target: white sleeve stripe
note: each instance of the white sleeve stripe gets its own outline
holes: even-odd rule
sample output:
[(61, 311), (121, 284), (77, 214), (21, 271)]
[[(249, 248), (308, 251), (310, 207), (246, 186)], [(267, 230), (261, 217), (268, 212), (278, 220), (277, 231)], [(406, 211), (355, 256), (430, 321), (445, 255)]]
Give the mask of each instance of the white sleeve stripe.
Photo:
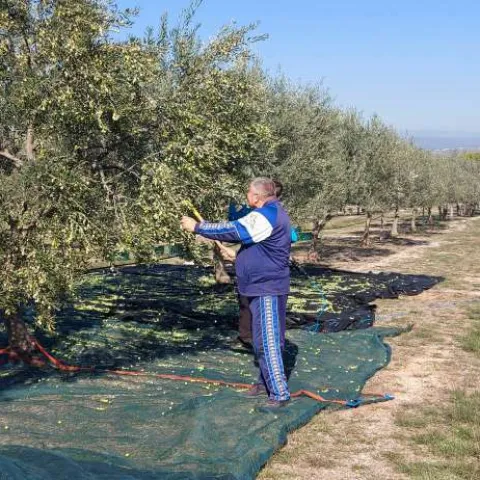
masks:
[(273, 228), (271, 224), (265, 216), (258, 212), (251, 212), (251, 213), (240, 219), (238, 221), (247, 231), (251, 238), (254, 243), (260, 242), (264, 240), (270, 236), (273, 230)]

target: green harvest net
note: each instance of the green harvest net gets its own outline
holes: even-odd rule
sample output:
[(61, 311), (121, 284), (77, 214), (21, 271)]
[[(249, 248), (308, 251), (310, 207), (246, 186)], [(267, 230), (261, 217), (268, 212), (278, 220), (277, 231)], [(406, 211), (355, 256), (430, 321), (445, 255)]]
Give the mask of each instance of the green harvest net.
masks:
[[(252, 479), (268, 459), (285, 441), (287, 433), (305, 423), (323, 408), (344, 408), (339, 405), (304, 397), (294, 398), (287, 407), (274, 411), (264, 411), (265, 398), (246, 398), (240, 390), (219, 385), (160, 379), (153, 376), (120, 376), (101, 371), (67, 374), (50, 368), (34, 369), (6, 363), (0, 370), (0, 479), (34, 479)], [(112, 369), (121, 369), (242, 383), (254, 383), (257, 373), (251, 353), (237, 346), (234, 329), (237, 312), (235, 294), (231, 288), (212, 285), (208, 269), (158, 265), (150, 267), (125, 267), (116, 274), (96, 273), (87, 277), (79, 289), (79, 301), (59, 314), (57, 338), (38, 337), (55, 356), (71, 364)], [(324, 334), (297, 328), (288, 331), (285, 356), (291, 391), (308, 390), (328, 400), (346, 400), (375, 401), (383, 398), (362, 398), (361, 392), (366, 380), (389, 362), (389, 348), (382, 342), (385, 336), (399, 333), (394, 329), (371, 328)], [(295, 277), (291, 307), (294, 320), (312, 310), (313, 294), (307, 288), (311, 279)], [(338, 272), (324, 272), (326, 277), (316, 276), (317, 282), (327, 285), (328, 278), (344, 296), (341, 279), (331, 280)], [(358, 291), (389, 289), (383, 277), (376, 288), (366, 275)], [(332, 287), (324, 289), (330, 310), (340, 308)]]

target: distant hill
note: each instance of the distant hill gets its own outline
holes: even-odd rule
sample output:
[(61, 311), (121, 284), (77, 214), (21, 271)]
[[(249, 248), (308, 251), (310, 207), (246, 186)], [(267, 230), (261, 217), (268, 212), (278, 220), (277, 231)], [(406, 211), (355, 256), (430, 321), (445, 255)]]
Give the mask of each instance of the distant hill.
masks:
[(435, 133), (434, 132), (430, 133), (417, 132), (415, 133), (410, 133), (410, 135), (416, 145), (422, 148), (433, 150), (453, 150), (457, 149), (462, 150), (480, 150), (480, 134), (469, 134), (460, 132), (456, 133), (445, 133), (441, 132)]

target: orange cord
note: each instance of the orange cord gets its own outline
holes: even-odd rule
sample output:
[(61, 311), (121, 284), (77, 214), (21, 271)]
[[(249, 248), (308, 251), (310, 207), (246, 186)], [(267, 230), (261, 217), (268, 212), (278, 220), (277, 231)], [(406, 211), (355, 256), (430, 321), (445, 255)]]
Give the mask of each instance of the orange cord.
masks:
[[(180, 375), (170, 374), (158, 374), (146, 372), (122, 370), (101, 369), (94, 367), (84, 367), (69, 365), (51, 355), (35, 338), (32, 338), (32, 342), (54, 367), (63, 372), (98, 372), (124, 376), (135, 376), (150, 377), (175, 381), (186, 381), (194, 383), (199, 383), (217, 386), (218, 385), (238, 389), (248, 389), (252, 387), (252, 384), (232, 382)], [(290, 394), (292, 398), (297, 398), (302, 396), (306, 396), (320, 402), (336, 404), (344, 406), (350, 403), (346, 400), (332, 399), (327, 399), (319, 395), (307, 390), (302, 389)], [(5, 354), (11, 355), (11, 349), (8, 347), (0, 350), (0, 355)], [(362, 396), (381, 397), (386, 397), (382, 394), (362, 394)]]

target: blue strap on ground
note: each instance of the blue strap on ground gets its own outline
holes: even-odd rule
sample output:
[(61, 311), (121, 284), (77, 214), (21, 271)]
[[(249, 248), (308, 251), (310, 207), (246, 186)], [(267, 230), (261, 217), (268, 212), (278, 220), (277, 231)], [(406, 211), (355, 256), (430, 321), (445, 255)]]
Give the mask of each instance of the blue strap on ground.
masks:
[(295, 268), (309, 280), (311, 286), (320, 296), (321, 300), (321, 304), (320, 308), (317, 312), (316, 316), (316, 320), (314, 324), (305, 329), (317, 333), (321, 330), (321, 317), (326, 311), (328, 306), (328, 302), (325, 294), (320, 284), (312, 278), (300, 264), (296, 261), (292, 259), (291, 262), (292, 266)]

